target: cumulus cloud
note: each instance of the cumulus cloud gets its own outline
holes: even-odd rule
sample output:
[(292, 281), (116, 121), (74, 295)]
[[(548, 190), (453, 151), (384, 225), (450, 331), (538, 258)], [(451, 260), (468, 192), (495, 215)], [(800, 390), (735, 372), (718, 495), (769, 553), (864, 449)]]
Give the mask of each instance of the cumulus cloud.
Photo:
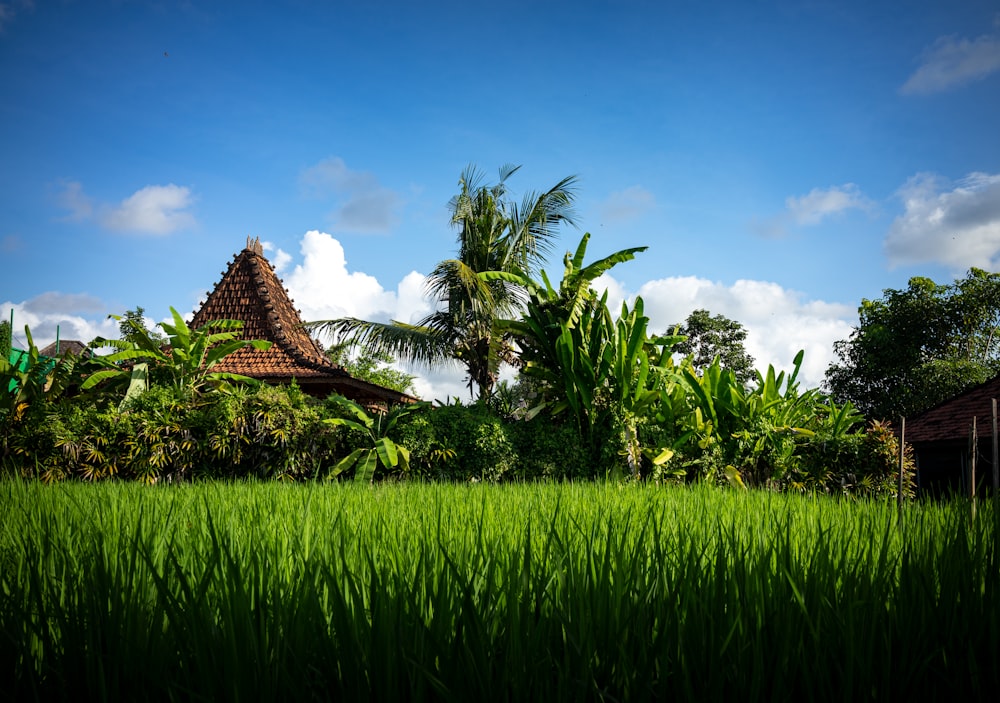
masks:
[(904, 213), (895, 219), (884, 242), (884, 248), (891, 266), (930, 262), (943, 264), (959, 272), (972, 266), (993, 270), (1000, 264), (1000, 174), (972, 173), (953, 185), (933, 174), (922, 173), (912, 177), (897, 193), (904, 203)]
[(852, 183), (848, 183), (841, 186), (833, 186), (825, 189), (815, 188), (805, 195), (797, 197), (789, 196), (786, 200), (786, 208), (791, 217), (796, 224), (806, 226), (818, 224), (827, 218), (847, 210), (854, 209), (869, 210), (872, 205), (871, 201), (862, 193), (858, 186)]
[(265, 241), (261, 243), (262, 247), (265, 252), (273, 252), (269, 257), (275, 272), (281, 274), (292, 260), (292, 256), (269, 241)]
[(923, 53), (921, 64), (900, 89), (902, 95), (924, 95), (942, 92), (983, 79), (1000, 70), (1000, 33), (995, 32), (971, 39), (949, 36), (941, 37)]
[[(833, 342), (847, 338), (857, 321), (855, 308), (841, 304), (807, 300), (798, 292), (786, 289), (775, 283), (751, 280), (740, 280), (730, 285), (695, 277), (671, 277), (650, 281), (642, 285), (636, 293), (643, 298), (645, 314), (650, 318), (650, 330), (654, 333), (669, 332), (675, 324), (684, 322), (690, 313), (697, 309), (707, 309), (713, 314), (721, 314), (742, 324), (748, 331), (745, 347), (762, 370), (772, 363), (779, 370), (791, 369), (795, 355), (801, 350), (805, 351), (800, 377), (803, 387), (818, 387), (822, 382), (826, 369), (833, 360)], [(624, 287), (608, 275), (595, 282), (597, 291), (609, 286), (609, 305), (617, 298), (616, 314), (624, 295)]]
[(825, 220), (851, 210), (873, 211), (875, 205), (860, 189), (856, 184), (847, 183), (842, 185), (823, 188), (814, 188), (805, 195), (787, 197), (785, 201), (785, 211), (776, 216), (754, 223), (754, 227), (760, 235), (770, 238), (780, 238), (786, 236), (791, 226), (806, 227), (819, 225)]
[(106, 313), (105, 304), (97, 297), (87, 294), (68, 294), (56, 292), (46, 292), (22, 303), (24, 311), (42, 315), (56, 313)]
[(598, 207), (602, 220), (609, 223), (626, 221), (638, 217), (656, 207), (655, 195), (640, 186), (636, 185), (613, 193)]
[[(380, 322), (395, 320), (415, 324), (433, 311), (435, 304), (424, 295), (425, 276), (415, 271), (408, 273), (393, 290), (386, 290), (374, 276), (358, 271), (350, 271), (342, 245), (330, 234), (314, 230), (306, 233), (301, 242), (302, 262), (293, 268), (284, 281), (304, 320), (309, 321), (351, 317)], [(414, 382), (415, 391), (421, 398), (445, 400), (456, 395), (464, 398), (468, 396), (463, 369), (456, 364), (446, 364), (429, 369), (396, 364), (397, 368), (419, 375)]]
[(300, 176), (301, 187), (307, 196), (322, 199), (334, 199), (339, 204), (331, 216), (336, 231), (344, 231), (368, 233), (377, 233), (389, 231), (396, 223), (396, 212), (400, 204), (400, 198), (395, 192), (381, 185), (372, 173), (350, 170), (342, 158), (330, 157), (303, 171)]
[(393, 292), (385, 290), (375, 277), (359, 271), (349, 271), (344, 250), (340, 242), (329, 234), (314, 230), (306, 233), (301, 242), (302, 263), (295, 266), (284, 279), (287, 286), (294, 294), (297, 306), (301, 309), (304, 320), (310, 321), (343, 317), (357, 317), (362, 319), (387, 321), (395, 311), (397, 299)]
[(167, 234), (177, 230), (193, 226), (195, 222), (193, 215), (185, 210), (193, 204), (192, 192), (186, 187), (169, 184), (165, 186), (146, 186), (121, 202), (117, 207), (103, 207), (98, 219), (103, 227), (116, 231), (155, 234)]
[(146, 186), (120, 202), (117, 206), (105, 203), (95, 205), (93, 201), (84, 191), (82, 184), (75, 180), (65, 184), (58, 196), (58, 205), (69, 212), (62, 220), (82, 222), (94, 218), (101, 227), (109, 230), (128, 233), (163, 235), (195, 225), (195, 218), (188, 210), (195, 200), (189, 188), (173, 184)]
[(6, 301), (0, 304), (0, 308), (8, 315), (13, 309), (14, 325), (14, 347), (26, 349), (27, 343), (24, 333), (25, 324), (29, 327), (35, 346), (42, 348), (55, 341), (57, 337), (62, 340), (77, 340), (86, 344), (98, 336), (118, 338), (118, 323), (107, 318), (107, 306), (95, 297), (85, 294), (65, 294), (54, 292), (49, 292), (21, 302)]

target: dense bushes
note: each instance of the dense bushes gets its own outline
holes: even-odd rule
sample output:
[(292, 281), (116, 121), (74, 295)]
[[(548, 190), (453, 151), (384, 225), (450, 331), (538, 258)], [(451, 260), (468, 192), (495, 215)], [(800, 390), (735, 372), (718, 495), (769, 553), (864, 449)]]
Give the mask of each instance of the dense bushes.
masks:
[[(331, 467), (355, 450), (367, 446), (362, 433), (324, 422), (342, 412), (339, 404), (314, 400), (296, 388), (262, 386), (201, 393), (169, 387), (155, 387), (120, 406), (113, 402), (95, 403), (93, 398), (65, 398), (56, 403), (34, 405), (8, 436), (6, 469), (48, 481), (72, 478), (87, 480), (118, 478), (151, 482), (205, 478), (272, 478), (306, 480), (329, 475)], [(599, 445), (600, 457), (581, 441), (576, 427), (543, 414), (531, 420), (504, 418), (483, 404), (436, 407), (407, 416), (390, 436), (410, 451), (409, 468), (381, 469), (376, 478), (495, 482), (602, 478), (624, 473), (623, 447), (613, 426)], [(794, 433), (763, 426), (724, 436), (715, 431), (708, 442), (695, 436), (678, 446), (675, 455), (665, 465), (654, 465), (649, 454), (643, 457), (640, 478), (662, 482), (681, 480), (766, 487), (771, 489), (873, 496), (895, 496), (898, 479), (898, 442), (888, 426), (875, 423), (862, 432), (848, 434), (837, 432)], [(646, 419), (638, 427), (643, 446), (664, 446), (674, 440), (663, 425)], [(908, 460), (904, 492), (913, 495), (912, 460)]]
[[(7, 470), (49, 481), (71, 478), (90, 480), (116, 478), (148, 481), (249, 477), (303, 480), (325, 475), (331, 466), (366, 442), (361, 433), (323, 421), (342, 413), (335, 403), (317, 401), (295, 388), (264, 386), (250, 388), (234, 387), (224, 392), (198, 393), (170, 387), (155, 387), (120, 406), (113, 402), (95, 403), (93, 398), (64, 399), (51, 405), (37, 405), (13, 430), (8, 440)], [(547, 420), (519, 421), (502, 419), (480, 405), (440, 407), (410, 416), (401, 425), (393, 438), (412, 451), (411, 468), (388, 474), (397, 478), (427, 478), (464, 481), (497, 481), (595, 477), (598, 471), (590, 465), (572, 430)]]
[(307, 478), (315, 474), (323, 462), (342, 454), (345, 444), (343, 434), (323, 422), (323, 408), (296, 388), (260, 387), (202, 394), (170, 387), (155, 387), (120, 406), (67, 399), (45, 409), (39, 408), (15, 429), (7, 444), (11, 462), (21, 474), (52, 480), (74, 477), (88, 480), (117, 477), (152, 482), (164, 479), (175, 480), (205, 477)]
[(412, 451), (412, 464), (424, 477), (454, 480), (499, 481), (504, 480), (532, 480), (546, 478), (593, 478), (598, 468), (590, 464), (573, 428), (553, 424), (548, 418), (528, 421), (503, 419), (479, 405), (465, 406), (453, 405), (439, 408), (407, 419), (400, 431), (400, 441)]

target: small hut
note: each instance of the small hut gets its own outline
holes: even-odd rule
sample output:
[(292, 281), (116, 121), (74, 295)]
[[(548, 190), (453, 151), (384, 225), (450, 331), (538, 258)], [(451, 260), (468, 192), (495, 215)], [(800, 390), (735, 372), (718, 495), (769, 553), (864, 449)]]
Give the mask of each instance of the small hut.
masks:
[(190, 323), (191, 328), (197, 328), (212, 320), (233, 319), (244, 322), (241, 337), (249, 340), (258, 339), (272, 342), (272, 347), (262, 351), (247, 347), (228, 356), (213, 367), (214, 371), (236, 373), (273, 384), (288, 384), (294, 379), (305, 392), (317, 397), (338, 393), (370, 408), (383, 408), (389, 405), (415, 402), (414, 397), (351, 376), (346, 370), (330, 361), (320, 346), (303, 328), (301, 317), (270, 262), (265, 258), (259, 238), (248, 239), (246, 248), (236, 255)]
[[(905, 429), (905, 441), (913, 447), (917, 466), (918, 484), (922, 492), (939, 493), (955, 491), (968, 494), (972, 463), (975, 456), (976, 482), (981, 488), (993, 485), (993, 462), (992, 451), (993, 399), (1000, 399), (1000, 375), (988, 381), (973, 387), (911, 419), (907, 417)], [(975, 423), (975, 442), (972, 434)]]
[(93, 354), (92, 350), (87, 347), (84, 343), (78, 340), (58, 340), (53, 342), (39, 351), (40, 356), (56, 358), (68, 353), (83, 358), (90, 358)]

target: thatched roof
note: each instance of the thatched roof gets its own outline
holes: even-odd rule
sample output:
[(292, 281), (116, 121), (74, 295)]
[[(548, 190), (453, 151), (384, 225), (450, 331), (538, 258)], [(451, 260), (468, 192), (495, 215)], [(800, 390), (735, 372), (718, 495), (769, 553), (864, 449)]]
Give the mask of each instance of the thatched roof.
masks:
[(303, 329), (300, 315), (270, 263), (264, 256), (259, 239), (248, 239), (247, 247), (236, 256), (190, 323), (191, 328), (197, 328), (212, 320), (235, 319), (245, 323), (240, 337), (250, 340), (257, 339), (271, 341), (273, 345), (267, 350), (261, 351), (248, 347), (231, 354), (214, 367), (215, 371), (235, 373), (271, 383), (288, 383), (294, 378), (305, 391), (320, 397), (335, 392), (367, 405), (414, 402), (414, 397), (352, 377), (347, 371), (331, 362), (318, 343)]

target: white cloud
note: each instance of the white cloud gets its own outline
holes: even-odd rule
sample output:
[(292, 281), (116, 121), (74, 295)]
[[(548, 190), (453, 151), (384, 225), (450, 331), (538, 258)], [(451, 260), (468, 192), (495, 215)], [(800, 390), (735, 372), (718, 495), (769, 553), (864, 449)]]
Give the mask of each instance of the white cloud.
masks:
[(395, 314), (397, 295), (384, 289), (375, 277), (358, 271), (349, 272), (343, 247), (338, 240), (329, 234), (314, 230), (306, 233), (301, 242), (302, 263), (295, 266), (285, 278), (286, 285), (293, 293), (304, 320), (309, 321), (346, 317), (385, 321)]
[[(338, 240), (329, 234), (315, 230), (305, 233), (301, 243), (302, 263), (295, 266), (283, 279), (305, 322), (350, 317), (380, 322), (395, 320), (411, 323), (417, 322), (433, 311), (433, 302), (424, 295), (425, 276), (415, 271), (406, 275), (393, 290), (386, 290), (376, 278), (363, 272), (349, 270), (343, 247)], [(468, 397), (462, 368), (456, 364), (438, 366), (432, 369), (396, 364), (398, 368), (418, 376), (414, 383), (415, 391), (421, 398), (445, 400), (451, 396)]]
[(149, 234), (167, 234), (196, 224), (194, 216), (186, 210), (195, 202), (190, 189), (173, 184), (146, 186), (114, 206), (107, 204), (94, 205), (93, 201), (85, 193), (81, 183), (72, 181), (66, 183), (58, 198), (58, 205), (69, 212), (62, 220), (79, 222), (89, 220), (96, 215), (97, 222), (104, 228), (114, 231)]
[(798, 197), (786, 197), (786, 208), (795, 223), (803, 226), (816, 225), (829, 217), (850, 209), (870, 209), (872, 204), (854, 183), (848, 183), (841, 186), (833, 186), (824, 189), (814, 188), (808, 194)]
[(292, 260), (292, 256), (283, 250), (275, 246), (272, 242), (264, 241), (261, 246), (265, 252), (275, 252), (268, 257), (276, 273), (281, 274)]
[(973, 173), (953, 185), (932, 174), (923, 173), (912, 176), (898, 192), (906, 210), (892, 224), (885, 240), (884, 247), (891, 266), (930, 262), (943, 264), (957, 271), (973, 267), (995, 270), (1000, 263), (1000, 174)]
[(620, 191), (611, 193), (608, 197), (599, 207), (600, 216), (604, 221), (609, 223), (626, 221), (638, 217), (656, 207), (655, 195), (640, 186), (636, 185)]
[(300, 176), (300, 183), (305, 194), (311, 197), (323, 199), (332, 198), (338, 202), (338, 207), (331, 215), (335, 231), (366, 232), (378, 233), (390, 230), (397, 222), (396, 212), (400, 204), (400, 198), (395, 192), (382, 186), (372, 173), (350, 170), (342, 158), (330, 157), (303, 171)]
[(57, 337), (61, 340), (77, 340), (87, 344), (96, 337), (118, 338), (119, 334), (118, 323), (107, 318), (108, 308), (95, 297), (84, 294), (62, 294), (54, 292), (48, 292), (34, 298), (19, 302), (5, 301), (0, 306), (8, 322), (11, 309), (14, 317), (14, 347), (25, 348), (28, 343), (24, 333), (25, 324), (29, 327), (35, 346), (42, 348), (55, 341)]
[(951, 36), (941, 37), (929, 48), (924, 52), (921, 64), (900, 89), (900, 93), (907, 95), (924, 95), (942, 92), (982, 79), (1000, 70), (1000, 34), (994, 33), (981, 36), (973, 40)]
[(56, 313), (67, 313), (71, 312), (84, 313), (107, 313), (106, 306), (100, 299), (88, 294), (67, 294), (56, 292), (46, 292), (26, 301), (22, 304), (25, 311), (41, 315)]
[(691, 312), (697, 309), (704, 309), (739, 322), (747, 329), (746, 349), (755, 360), (757, 367), (763, 370), (771, 363), (779, 370), (790, 370), (795, 356), (800, 349), (805, 351), (800, 378), (803, 387), (818, 387), (822, 382), (826, 369), (833, 359), (833, 342), (847, 338), (857, 321), (854, 308), (846, 305), (804, 300), (800, 293), (786, 289), (775, 283), (742, 279), (730, 285), (695, 277), (671, 277), (647, 282), (636, 292), (644, 299), (644, 312), (650, 319), (650, 331), (654, 333), (667, 332), (677, 323), (683, 323)]
[(787, 236), (790, 226), (806, 227), (819, 225), (825, 220), (851, 210), (873, 211), (876, 205), (860, 189), (856, 184), (848, 183), (842, 185), (823, 188), (814, 188), (805, 195), (787, 197), (785, 201), (785, 211), (775, 216), (757, 221), (751, 225), (762, 236), (770, 238), (781, 238)]
[(116, 207), (103, 207), (99, 215), (99, 220), (102, 226), (115, 231), (156, 234), (166, 234), (184, 228), (193, 226), (195, 222), (193, 215), (184, 211), (193, 204), (192, 192), (186, 187), (169, 184), (165, 186), (154, 185), (143, 188), (124, 200)]

